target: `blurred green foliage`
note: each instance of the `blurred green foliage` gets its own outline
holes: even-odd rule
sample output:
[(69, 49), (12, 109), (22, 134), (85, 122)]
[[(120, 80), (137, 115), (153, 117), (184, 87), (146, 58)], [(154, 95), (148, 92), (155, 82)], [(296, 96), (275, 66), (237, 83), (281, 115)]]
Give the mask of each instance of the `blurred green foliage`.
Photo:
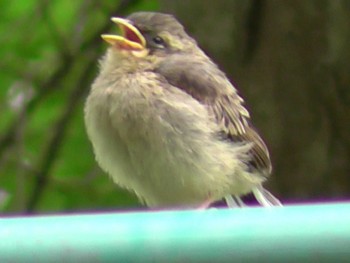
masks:
[(152, 0), (139, 1), (81, 0), (74, 1), (66, 0), (26, 0), (8, 1), (0, 0), (0, 55), (0, 211), (15, 213), (38, 212), (109, 210), (128, 207), (139, 207), (138, 202), (134, 196), (118, 188), (96, 165), (90, 143), (86, 136), (83, 119), (83, 104), (97, 69), (97, 60), (103, 53), (106, 46), (100, 38), (100, 34), (112, 30), (113, 26), (109, 19), (112, 16), (123, 16), (137, 10), (158, 10), (158, 1)]

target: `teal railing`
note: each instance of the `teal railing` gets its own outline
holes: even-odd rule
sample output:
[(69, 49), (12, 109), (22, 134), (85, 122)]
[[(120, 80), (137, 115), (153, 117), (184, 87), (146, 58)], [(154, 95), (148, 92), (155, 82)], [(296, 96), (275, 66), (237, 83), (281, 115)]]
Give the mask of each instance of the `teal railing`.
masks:
[(218, 209), (182, 211), (143, 212), (79, 215), (39, 216), (0, 219), (0, 262), (85, 262), (250, 262), (350, 262), (350, 203), (292, 206), (273, 208)]

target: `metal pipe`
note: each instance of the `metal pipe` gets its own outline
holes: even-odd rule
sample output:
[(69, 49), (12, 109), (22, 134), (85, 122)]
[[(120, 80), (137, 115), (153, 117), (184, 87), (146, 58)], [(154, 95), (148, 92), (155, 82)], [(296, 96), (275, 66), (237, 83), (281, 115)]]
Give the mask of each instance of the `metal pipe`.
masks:
[(39, 216), (0, 219), (0, 262), (105, 262), (350, 262), (350, 203), (339, 203), (337, 204), (290, 206), (275, 208), (212, 209), (206, 210), (169, 211), (79, 215)]

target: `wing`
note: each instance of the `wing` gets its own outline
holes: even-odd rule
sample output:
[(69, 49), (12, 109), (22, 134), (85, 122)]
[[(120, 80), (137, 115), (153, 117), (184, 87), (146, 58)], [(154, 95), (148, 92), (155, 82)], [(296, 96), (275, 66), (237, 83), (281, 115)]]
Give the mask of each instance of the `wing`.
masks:
[(228, 80), (222, 71), (205, 56), (200, 56), (195, 59), (191, 59), (187, 56), (183, 55), (174, 55), (170, 58), (168, 58), (160, 64), (156, 71), (162, 75), (171, 84), (190, 94), (196, 99), (207, 106), (217, 122), (221, 129), (223, 134), (229, 139), (236, 142), (245, 142), (252, 143), (252, 147), (249, 154), (251, 155), (250, 167), (257, 170), (260, 174), (267, 176), (271, 173), (271, 163), (267, 147), (251, 123), (249, 113), (243, 105), (243, 99), (238, 95), (236, 90)]
[(218, 97), (213, 105), (209, 106), (221, 128), (227, 136), (227, 137), (233, 141), (250, 142), (254, 143), (249, 153), (252, 158), (250, 164), (264, 175), (267, 175), (271, 173), (272, 167), (267, 147), (264, 142), (250, 122), (249, 114), (239, 101), (240, 97), (236, 94), (230, 94), (232, 95)]

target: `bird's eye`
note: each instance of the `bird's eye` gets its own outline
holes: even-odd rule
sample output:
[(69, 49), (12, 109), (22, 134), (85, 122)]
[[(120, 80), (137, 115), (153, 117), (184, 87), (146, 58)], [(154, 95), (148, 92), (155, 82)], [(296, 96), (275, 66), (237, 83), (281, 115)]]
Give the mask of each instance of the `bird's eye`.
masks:
[(164, 41), (163, 38), (159, 37), (161, 36), (157, 36), (152, 39), (155, 44), (160, 45), (164, 45)]

